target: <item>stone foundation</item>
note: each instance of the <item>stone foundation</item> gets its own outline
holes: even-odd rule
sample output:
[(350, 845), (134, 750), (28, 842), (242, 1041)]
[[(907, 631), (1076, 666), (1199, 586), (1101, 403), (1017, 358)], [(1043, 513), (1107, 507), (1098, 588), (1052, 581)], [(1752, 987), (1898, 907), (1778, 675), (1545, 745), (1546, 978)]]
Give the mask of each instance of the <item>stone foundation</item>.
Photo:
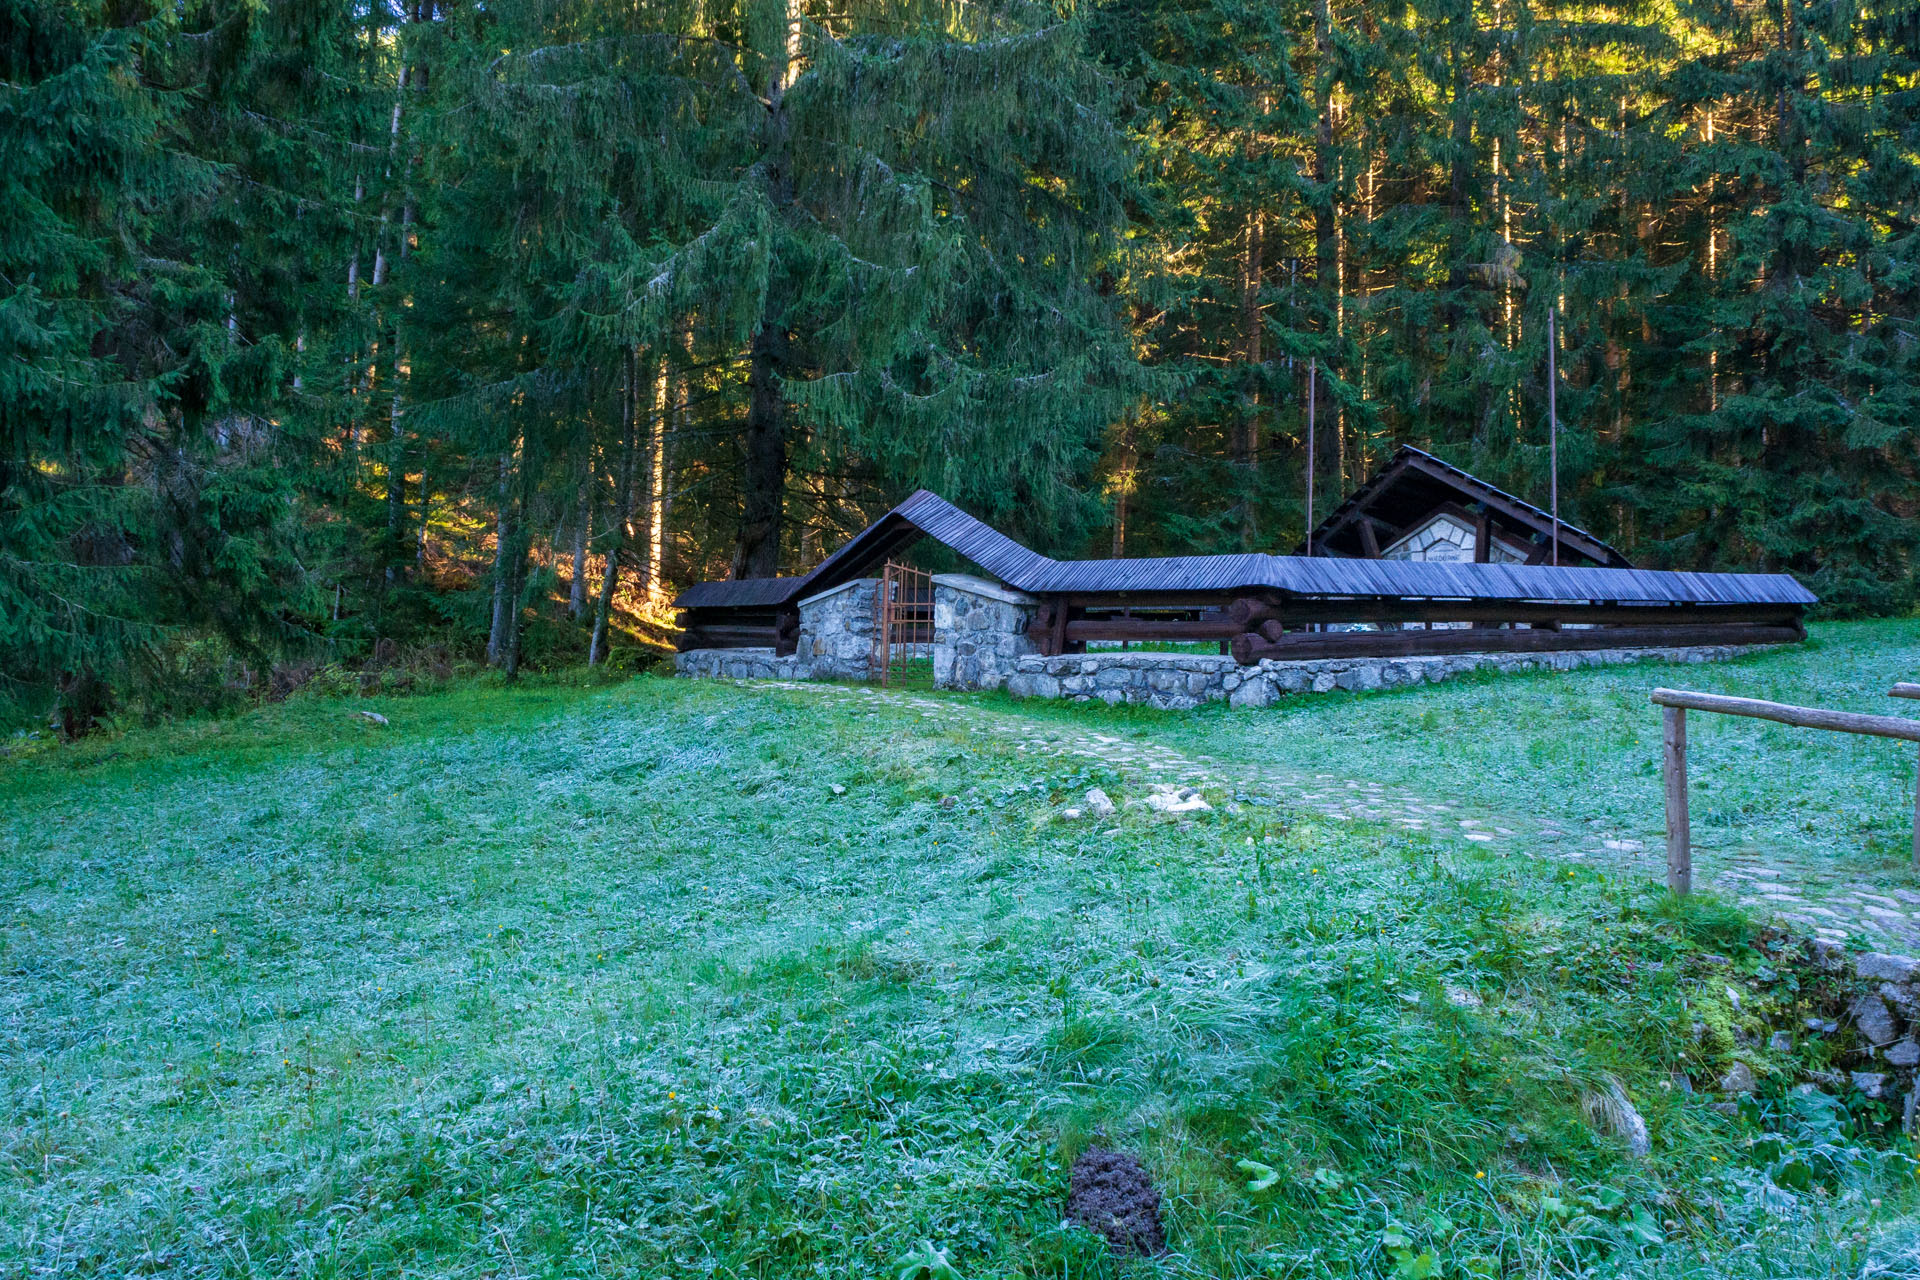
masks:
[[(1715, 662), (1770, 646), (1709, 646), (1561, 651), (1532, 654), (1488, 653), (1386, 658), (1267, 660), (1242, 668), (1231, 657), (1141, 650), (1039, 656), (1027, 634), (1037, 603), (1033, 597), (966, 574), (934, 575), (933, 669), (936, 688), (961, 690), (1006, 689), (1016, 696), (1139, 704), (1175, 710), (1224, 701), (1237, 708), (1263, 707), (1286, 695), (1339, 690), (1372, 690), (1435, 682), (1475, 671), (1561, 670), (1644, 661)], [(797, 653), (781, 658), (769, 648), (691, 650), (675, 656), (675, 672), (688, 677), (789, 680), (870, 678), (874, 656), (878, 579), (856, 580), (801, 600)]]
[(1237, 708), (1262, 708), (1287, 695), (1342, 690), (1374, 690), (1441, 681), (1476, 671), (1562, 670), (1647, 661), (1696, 663), (1723, 660), (1771, 646), (1716, 645), (1662, 648), (1604, 649), (1526, 654), (1487, 653), (1411, 657), (1265, 661), (1243, 668), (1230, 657), (1145, 651), (1105, 652), (1020, 659), (1005, 688), (1016, 696), (1143, 704), (1165, 709), (1184, 709), (1222, 700)]
[(878, 579), (861, 579), (798, 601), (800, 628), (796, 657), (805, 665), (801, 674), (785, 678), (808, 678), (864, 680), (870, 676), (874, 652)]
[(804, 680), (813, 678), (811, 661), (797, 655), (777, 657), (772, 647), (743, 647), (683, 651), (673, 655), (676, 675), (692, 678), (710, 678)]
[(934, 682), (937, 688), (971, 690), (1002, 688), (1016, 672), (1018, 662), (1036, 652), (1026, 633), (1037, 603), (1034, 598), (966, 574), (943, 574), (933, 576), (935, 607), (933, 655)]

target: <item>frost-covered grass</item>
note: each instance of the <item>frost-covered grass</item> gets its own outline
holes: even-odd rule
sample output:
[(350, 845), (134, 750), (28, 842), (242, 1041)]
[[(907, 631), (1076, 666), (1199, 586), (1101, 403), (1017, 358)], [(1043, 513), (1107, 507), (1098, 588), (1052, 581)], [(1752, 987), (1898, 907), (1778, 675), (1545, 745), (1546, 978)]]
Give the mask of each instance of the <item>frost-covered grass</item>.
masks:
[[(1808, 644), (1718, 664), (1648, 664), (1557, 673), (1483, 675), (1436, 686), (1373, 695), (1333, 695), (1295, 700), (1261, 716), (1214, 713), (1168, 720), (1154, 731), (1168, 741), (1225, 758), (1265, 758), (1398, 784), (1430, 797), (1457, 798), (1498, 813), (1552, 817), (1638, 838), (1652, 848), (1663, 839), (1664, 815), (1659, 767), (1661, 719), (1647, 694), (1662, 685), (1886, 715), (1920, 717), (1920, 704), (1885, 696), (1895, 681), (1920, 679), (1920, 620), (1815, 625)], [(1688, 719), (1691, 822), (1695, 847), (1708, 855), (1741, 852), (1870, 873), (1890, 884), (1920, 884), (1910, 871), (1916, 755), (1912, 744), (1848, 734), (1805, 730), (1753, 719), (1690, 712)]]
[[(1276, 802), (1169, 826), (1132, 809), (1109, 825), (1049, 822), (1061, 802), (1097, 782), (1125, 798), (1125, 779), (1017, 757), (996, 740), (902, 710), (824, 695), (647, 679), (605, 689), (543, 683), (395, 700), (300, 700), (242, 718), (33, 753), (0, 766), (0, 1275), (872, 1276), (930, 1240), (971, 1280), (996, 1276), (1842, 1276), (1914, 1273), (1897, 1244), (1913, 1191), (1905, 1165), (1860, 1140), (1859, 1124), (1886, 1114), (1775, 1100), (1730, 1116), (1672, 1086), (1672, 1071), (1706, 1086), (1738, 1053), (1765, 1077), (1787, 1059), (1737, 1045), (1743, 1021), (1801, 999), (1793, 972), (1748, 949), (1745, 921), (1703, 898), (1677, 913), (1641, 885), (1363, 825), (1323, 823)], [(1068, 1159), (1094, 1139), (1140, 1152), (1166, 1191), (1171, 1255), (1122, 1265), (1086, 1232), (1060, 1226)], [(1653, 1153), (1637, 1162), (1582, 1109), (1614, 1077), (1647, 1119)], [(1142, 721), (1152, 732), (1225, 733), (1220, 723)]]

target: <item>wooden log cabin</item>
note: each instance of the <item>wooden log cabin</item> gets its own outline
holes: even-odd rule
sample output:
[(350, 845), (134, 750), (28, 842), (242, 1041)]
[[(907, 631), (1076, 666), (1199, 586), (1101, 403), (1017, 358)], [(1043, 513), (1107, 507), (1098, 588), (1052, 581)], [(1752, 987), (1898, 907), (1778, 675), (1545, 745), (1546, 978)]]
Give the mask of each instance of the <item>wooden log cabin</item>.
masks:
[[(1037, 554), (928, 491), (917, 491), (803, 576), (698, 583), (680, 596), (682, 650), (755, 646), (791, 655), (798, 640), (800, 600), (875, 572), (922, 538), (935, 540), (1007, 587), (1036, 598), (1030, 637), (1042, 654), (1082, 653), (1090, 642), (1213, 642), (1243, 665), (1269, 660), (1797, 642), (1804, 639), (1803, 614), (1818, 599), (1789, 575), (1658, 571), (1635, 568), (1607, 543), (1416, 449), (1403, 449), (1315, 529), (1311, 556), (1255, 553), (1068, 561)], [(1561, 564), (1549, 564), (1557, 532)]]

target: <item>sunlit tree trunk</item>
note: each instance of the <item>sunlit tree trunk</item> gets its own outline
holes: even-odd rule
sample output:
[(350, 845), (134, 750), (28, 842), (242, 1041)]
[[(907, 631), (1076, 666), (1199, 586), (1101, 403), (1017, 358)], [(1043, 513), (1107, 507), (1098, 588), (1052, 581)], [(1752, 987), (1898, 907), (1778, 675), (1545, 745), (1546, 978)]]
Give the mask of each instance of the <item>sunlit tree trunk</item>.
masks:
[(611, 607), (618, 580), (619, 569), (630, 517), (637, 461), (640, 406), (640, 374), (637, 349), (629, 347), (625, 356), (622, 439), (615, 504), (609, 528), (609, 536), (588, 656), (589, 666), (597, 665), (606, 657)]

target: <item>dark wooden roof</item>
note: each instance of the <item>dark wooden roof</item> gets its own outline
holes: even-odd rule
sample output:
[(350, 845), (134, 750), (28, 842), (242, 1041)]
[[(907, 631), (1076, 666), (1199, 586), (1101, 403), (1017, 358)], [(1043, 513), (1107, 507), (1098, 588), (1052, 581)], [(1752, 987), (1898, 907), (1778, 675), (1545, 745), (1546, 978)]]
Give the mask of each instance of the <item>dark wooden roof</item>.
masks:
[[(1312, 540), (1315, 556), (1364, 557), (1359, 524), (1370, 517), (1395, 533), (1379, 539), (1382, 546), (1447, 502), (1484, 505), (1497, 528), (1546, 541), (1554, 527), (1551, 514), (1425, 451), (1402, 445), (1391, 459), (1329, 514), (1315, 529)], [(1583, 560), (1603, 567), (1630, 568), (1632, 563), (1618, 550), (1591, 533), (1563, 521), (1558, 525), (1563, 560)], [(1304, 543), (1295, 554), (1304, 554)]]
[(1582, 567), (1282, 556), (1253, 553), (1210, 556), (1058, 561), (1031, 551), (930, 492), (921, 489), (802, 577), (703, 583), (689, 588), (675, 603), (678, 608), (775, 608), (863, 576), (922, 536), (935, 539), (1015, 589), (1035, 594), (1188, 593), (1211, 596), (1255, 589), (1312, 597), (1381, 597), (1418, 599), (1730, 604), (1812, 604), (1818, 599), (1789, 575), (1657, 571), (1614, 567)]

